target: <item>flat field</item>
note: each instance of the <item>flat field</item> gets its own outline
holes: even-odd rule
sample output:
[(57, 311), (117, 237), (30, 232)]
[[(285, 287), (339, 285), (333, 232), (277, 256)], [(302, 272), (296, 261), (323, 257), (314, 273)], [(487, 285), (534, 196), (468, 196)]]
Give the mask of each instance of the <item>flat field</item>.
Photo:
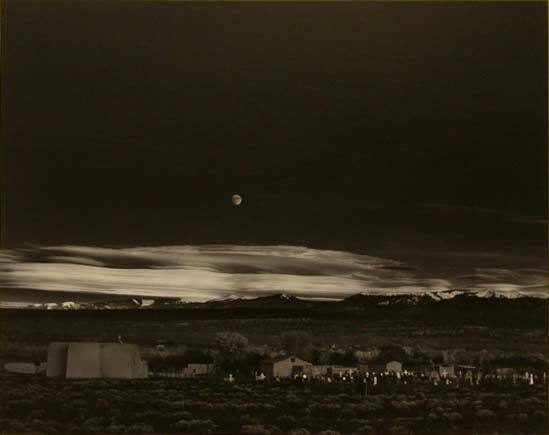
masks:
[(3, 374), (0, 378), (0, 429), (3, 433), (34, 431), (57, 433), (62, 432), (138, 433), (147, 432), (279, 434), (301, 429), (300, 434), (317, 433), (329, 430), (345, 433), (367, 434), (446, 433), (546, 433), (546, 415), (547, 401), (544, 386), (512, 385), (504, 384), (474, 387), (436, 387), (428, 383), (405, 385), (380, 386), (364, 397), (353, 384), (320, 383), (298, 384), (292, 382), (270, 383), (239, 382), (230, 384), (216, 378), (200, 380), (156, 379), (121, 381), (108, 380), (74, 381), (36, 376), (23, 382), (20, 376)]
[[(153, 378), (127, 381), (113, 380), (79, 381), (47, 378), (42, 375), (15, 375), (1, 371), (0, 376), (0, 433), (16, 432), (177, 433), (246, 433), (250, 434), (315, 433), (331, 430), (341, 433), (415, 434), (478, 433), (547, 434), (546, 420), (547, 398), (546, 386), (505, 383), (475, 386), (437, 386), (421, 381), (405, 385), (380, 385), (369, 390), (367, 398), (361, 394), (357, 385), (346, 383), (322, 383), (298, 384), (291, 382), (256, 383), (242, 378), (232, 385), (217, 377), (201, 379)], [(109, 314), (109, 318), (79, 317), (76, 312), (68, 316), (44, 313), (36, 317), (15, 316), (0, 318), (0, 361), (46, 361), (48, 343), (55, 341), (118, 341), (119, 336), (127, 343), (136, 343), (143, 349), (154, 349), (157, 343), (196, 349), (207, 349), (219, 331), (231, 331), (245, 335), (250, 345), (280, 349), (282, 335), (288, 331), (301, 331), (309, 334), (314, 348), (364, 348), (381, 347), (388, 344), (441, 350), (462, 348), (475, 353), (544, 353), (546, 346), (546, 331), (534, 328), (491, 327), (465, 324), (461, 326), (399, 321), (331, 318), (206, 318), (130, 319)]]

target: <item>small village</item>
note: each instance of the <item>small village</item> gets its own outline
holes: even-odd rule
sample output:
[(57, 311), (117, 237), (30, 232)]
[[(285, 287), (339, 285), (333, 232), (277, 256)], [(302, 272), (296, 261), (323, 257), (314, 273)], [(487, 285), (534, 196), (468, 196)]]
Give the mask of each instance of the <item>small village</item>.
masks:
[(254, 369), (234, 361), (229, 368), (221, 362), (200, 354), (195, 355), (192, 362), (179, 363), (172, 358), (164, 345), (157, 345), (155, 351), (147, 350), (151, 361), (143, 359), (138, 345), (118, 343), (69, 342), (54, 342), (49, 344), (47, 361), (34, 363), (7, 363), (3, 366), (6, 372), (72, 379), (93, 379), (106, 378), (121, 379), (176, 378), (184, 379), (207, 378), (222, 380), (229, 383), (254, 381), (259, 382), (327, 383), (355, 383), (358, 391), (365, 395), (379, 387), (402, 384), (427, 383), (437, 386), (458, 387), (463, 385), (474, 386), (501, 383), (531, 385), (542, 384), (547, 385), (547, 374), (545, 370), (523, 369), (510, 367), (488, 366), (481, 367), (472, 365), (402, 362), (395, 360), (381, 362), (378, 358), (371, 364), (314, 364), (293, 354), (284, 354), (256, 361)]
[[(96, 339), (78, 329), (71, 334), (59, 329), (58, 337), (67, 337), (66, 341), (47, 340), (34, 346), (17, 346), (3, 357), (0, 376), (0, 424), (9, 432), (49, 431), (55, 433), (93, 432), (98, 433), (237, 433), (249, 435), (363, 434), (472, 433), (541, 433), (545, 430), (548, 380), (545, 358), (534, 346), (521, 351), (493, 346), (456, 347), (449, 329), (437, 329), (425, 339), (415, 333), (426, 329), (416, 328), (399, 337), (377, 334), (336, 335), (314, 334), (305, 328), (287, 328), (288, 322), (260, 324), (242, 320), (240, 329), (225, 323), (225, 331), (216, 322), (209, 330), (190, 322), (178, 323), (176, 328), (163, 327), (160, 333), (142, 328), (136, 335), (118, 325)], [(493, 338), (482, 328), (463, 328), (479, 338)]]
[[(545, 356), (536, 344), (519, 348), (500, 346), (492, 330), (475, 327), (462, 327), (463, 333), (476, 337), (476, 343), (466, 348), (459, 331), (452, 335), (452, 328), (411, 328), (404, 334), (384, 333), (386, 326), (357, 333), (355, 324), (341, 324), (336, 335), (331, 326), (311, 328), (306, 321), (240, 321), (186, 322), (143, 324), (117, 322), (97, 335), (93, 324), (74, 323), (70, 331), (64, 322), (44, 336), (35, 328), (33, 336), (42, 340), (5, 349), (0, 371), (0, 423), (7, 432), (183, 433), (299, 434), (345, 434), (494, 433), (545, 433), (548, 382)], [(542, 332), (505, 331), (524, 340), (541, 340)]]
[[(546, 419), (547, 376), (545, 370), (503, 367), (494, 364), (472, 365), (463, 364), (415, 363), (411, 360), (381, 360), (387, 351), (373, 352), (370, 364), (339, 364), (312, 362), (292, 353), (252, 358), (253, 364), (241, 354), (239, 360), (187, 349), (181, 359), (174, 355), (181, 346), (160, 344), (145, 347), (119, 342), (53, 342), (48, 345), (47, 362), (7, 362), (0, 377), (0, 406), (4, 416), (0, 423), (10, 432), (180, 433), (237, 433), (250, 435), (285, 434), (297, 435), (358, 433), (363, 434), (467, 433), (473, 430), (491, 431), (499, 429), (506, 433), (542, 433)], [(228, 349), (238, 354), (239, 349), (232, 340)], [(225, 334), (224, 339), (236, 337)]]

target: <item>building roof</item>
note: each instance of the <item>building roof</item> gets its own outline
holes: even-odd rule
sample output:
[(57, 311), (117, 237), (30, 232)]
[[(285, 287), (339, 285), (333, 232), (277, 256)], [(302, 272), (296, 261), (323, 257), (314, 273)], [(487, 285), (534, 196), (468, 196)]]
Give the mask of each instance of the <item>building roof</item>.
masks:
[(272, 358), (267, 359), (262, 362), (264, 364), (272, 364), (280, 362), (291, 358), (295, 358), (308, 364), (313, 364), (300, 358), (295, 355), (282, 355), (284, 356), (280, 356)]

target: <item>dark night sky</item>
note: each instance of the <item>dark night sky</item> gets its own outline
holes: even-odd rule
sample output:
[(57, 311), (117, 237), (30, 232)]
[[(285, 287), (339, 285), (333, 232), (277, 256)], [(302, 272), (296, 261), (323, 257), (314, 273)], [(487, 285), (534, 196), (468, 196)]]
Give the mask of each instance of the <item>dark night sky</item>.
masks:
[[(545, 267), (547, 196), (547, 3), (317, 3), (71, 2), (4, 0), (2, 37), (3, 247), (14, 248), (34, 244), (116, 245), (121, 246), (219, 243), (250, 244), (284, 244), (346, 250), (398, 258), (429, 269), (451, 257), (497, 255), (503, 266)], [(236, 191), (245, 198), (241, 207), (232, 207), (229, 196)]]

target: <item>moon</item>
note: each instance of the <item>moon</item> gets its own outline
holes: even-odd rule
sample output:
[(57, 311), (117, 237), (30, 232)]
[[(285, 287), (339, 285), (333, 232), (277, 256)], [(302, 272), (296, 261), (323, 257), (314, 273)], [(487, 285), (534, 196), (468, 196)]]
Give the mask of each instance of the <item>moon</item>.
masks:
[(242, 197), (238, 194), (234, 194), (232, 197), (232, 201), (233, 205), (237, 206), (241, 204), (242, 202)]

